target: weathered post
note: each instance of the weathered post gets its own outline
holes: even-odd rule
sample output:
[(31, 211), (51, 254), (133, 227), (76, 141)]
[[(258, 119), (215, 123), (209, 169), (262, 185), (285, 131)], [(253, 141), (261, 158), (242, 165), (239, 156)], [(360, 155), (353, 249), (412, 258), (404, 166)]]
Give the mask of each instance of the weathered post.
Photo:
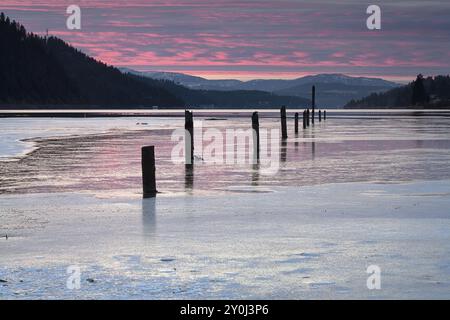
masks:
[(298, 121), (299, 115), (297, 111), (295, 114), (295, 134), (299, 133), (298, 132)]
[(286, 107), (284, 106), (282, 106), (280, 110), (281, 118), (281, 125), (282, 135), (282, 139), (287, 139), (288, 137), (287, 132), (286, 115)]
[(306, 123), (308, 128), (310, 125), (310, 114), (309, 107), (306, 112), (307, 120), (307, 121)]
[(254, 159), (256, 155), (256, 160), (260, 160), (260, 148), (259, 123), (259, 119), (258, 112), (253, 112), (252, 117), (253, 140), (253, 152)]
[(321, 122), (322, 118), (322, 114), (320, 109), (319, 111), (319, 122)]
[(304, 110), (303, 113), (303, 129), (306, 129), (306, 110)]
[(312, 119), (312, 124), (314, 124), (315, 112), (315, 86), (312, 86), (312, 116), (311, 121)]
[(143, 198), (148, 198), (155, 197), (157, 192), (156, 188), (155, 167), (155, 161), (154, 146), (146, 146), (142, 148), (142, 155), (141, 159), (142, 169), (143, 193)]
[(326, 110), (324, 110), (324, 122), (326, 119)]
[(194, 132), (193, 115), (192, 111), (187, 111), (186, 109), (185, 114), (185, 163), (188, 164), (193, 164), (194, 162)]

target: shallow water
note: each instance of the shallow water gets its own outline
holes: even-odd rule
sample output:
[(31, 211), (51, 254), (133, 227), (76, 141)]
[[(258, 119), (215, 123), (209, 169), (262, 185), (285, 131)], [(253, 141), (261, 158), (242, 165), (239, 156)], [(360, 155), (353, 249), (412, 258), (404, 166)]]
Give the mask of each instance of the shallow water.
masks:
[[(450, 178), (450, 119), (445, 117), (417, 117), (406, 115), (402, 117), (379, 119), (330, 118), (304, 130), (300, 128), (298, 136), (293, 133), (293, 119), (288, 119), (289, 138), (284, 142), (277, 141), (272, 160), (275, 174), (266, 174), (267, 165), (239, 164), (211, 163), (197, 160), (193, 170), (187, 170), (183, 164), (174, 164), (170, 154), (178, 142), (170, 141), (173, 130), (183, 128), (183, 120), (178, 118), (59, 119), (25, 119), (30, 124), (26, 127), (22, 120), (2, 119), (10, 128), (15, 127), (16, 135), (58, 136), (63, 132), (70, 135), (92, 134), (72, 137), (35, 139), (27, 143), (33, 143), (35, 150), (18, 161), (0, 161), (0, 193), (26, 193), (80, 191), (116, 195), (140, 196), (141, 188), (141, 170), (140, 147), (154, 144), (156, 152), (158, 190), (162, 193), (232, 191), (229, 187), (238, 185), (244, 187), (297, 186), (327, 183), (371, 181), (389, 183), (417, 180), (437, 180)], [(250, 129), (249, 119), (232, 117), (226, 120), (209, 120), (199, 117), (204, 131), (215, 128), (225, 135), (226, 129)], [(279, 128), (279, 119), (267, 117), (260, 120), (261, 130)], [(219, 159), (226, 160), (227, 152), (225, 147), (216, 153)], [(196, 159), (205, 158), (197, 144), (195, 151)], [(211, 142), (205, 141), (203, 145), (203, 151)], [(195, 137), (201, 135), (197, 130)], [(30, 131), (23, 128), (32, 127)], [(244, 148), (250, 149), (247, 143)]]
[[(175, 143), (170, 140), (171, 131), (184, 125), (180, 118), (58, 119), (0, 119), (3, 131), (21, 138), (42, 137), (26, 143), (34, 149), (27, 156), (0, 161), (0, 237), (8, 233), (9, 239), (0, 238), (0, 278), (8, 281), (0, 284), (0, 299), (67, 298), (165, 299), (180, 298), (285, 298), (290, 299), (313, 298), (450, 298), (450, 118), (433, 115), (414, 116), (406, 113), (395, 117), (336, 116), (293, 135), (293, 119), (288, 122), (289, 139), (276, 150), (279, 169), (274, 175), (265, 175), (262, 166), (209, 164), (197, 160), (193, 172), (171, 161), (170, 155)], [(157, 186), (160, 192), (156, 199), (141, 200), (140, 147), (155, 144), (157, 161)], [(249, 117), (230, 117), (211, 120), (207, 114), (202, 122), (204, 129), (250, 128)], [(82, 267), (82, 283), (80, 291), (66, 288), (67, 266), (76, 265)], [(377, 264), (382, 270), (382, 290), (368, 290), (366, 267)], [(261, 128), (279, 128), (279, 120), (269, 114), (260, 119)], [(0, 154), (14, 140), (2, 140)], [(22, 152), (19, 141), (17, 151)]]

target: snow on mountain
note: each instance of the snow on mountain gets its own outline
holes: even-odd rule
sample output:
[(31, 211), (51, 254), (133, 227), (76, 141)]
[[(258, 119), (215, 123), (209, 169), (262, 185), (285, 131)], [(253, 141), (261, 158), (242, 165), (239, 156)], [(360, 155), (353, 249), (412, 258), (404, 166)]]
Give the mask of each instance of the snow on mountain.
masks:
[(127, 72), (155, 79), (169, 80), (192, 89), (228, 91), (235, 90), (254, 90), (270, 92), (275, 94), (297, 96), (309, 99), (311, 86), (315, 84), (317, 91), (317, 102), (325, 107), (336, 108), (341, 107), (352, 99), (358, 99), (374, 92), (383, 92), (399, 86), (399, 84), (378, 78), (358, 77), (354, 77), (341, 74), (321, 74), (302, 77), (290, 80), (280, 79), (258, 79), (247, 81), (243, 81), (231, 79), (217, 80), (211, 80), (200, 77), (180, 73), (156, 71), (142, 72), (135, 71), (130, 69), (122, 68), (122, 72)]

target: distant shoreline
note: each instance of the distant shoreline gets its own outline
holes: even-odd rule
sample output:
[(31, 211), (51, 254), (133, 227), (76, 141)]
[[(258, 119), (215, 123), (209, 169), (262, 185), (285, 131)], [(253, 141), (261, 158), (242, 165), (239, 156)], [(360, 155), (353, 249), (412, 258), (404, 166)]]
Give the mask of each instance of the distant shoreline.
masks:
[[(9, 110), (0, 110), (0, 118), (107, 118), (130, 117), (184, 117), (184, 113), (185, 109), (40, 109), (31, 110), (27, 109), (11, 109)], [(411, 115), (409, 116), (446, 116), (450, 117), (450, 109), (321, 109), (317, 108), (316, 111), (323, 110), (327, 110), (327, 118), (369, 117), (374, 118)], [(193, 108), (187, 110), (193, 110), (196, 117), (250, 117), (254, 111), (258, 111), (262, 117), (279, 117), (279, 109), (197, 109)], [(291, 118), (298, 109), (288, 109), (288, 117)]]

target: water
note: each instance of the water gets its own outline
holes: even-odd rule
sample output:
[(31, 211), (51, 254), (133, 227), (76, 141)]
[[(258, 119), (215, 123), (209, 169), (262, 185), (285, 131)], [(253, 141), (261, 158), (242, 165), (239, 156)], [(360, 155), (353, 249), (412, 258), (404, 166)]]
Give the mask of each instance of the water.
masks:
[[(1, 130), (0, 143), (0, 160), (4, 161), (13, 158), (19, 158), (35, 149), (36, 144), (28, 139), (37, 138), (55, 137), (66, 136), (76, 136), (90, 134), (97, 134), (109, 132), (120, 132), (130, 130), (140, 130), (149, 129), (145, 125), (149, 119), (137, 117), (138, 118), (92, 118), (84, 119), (62, 118), (0, 118), (0, 126)], [(168, 127), (175, 122), (182, 122), (176, 120), (165, 118), (152, 121), (152, 129)]]
[[(394, 118), (382, 113), (330, 113), (328, 120), (294, 134), (292, 118), (288, 121), (289, 139), (277, 149), (279, 169), (275, 175), (265, 175), (261, 167), (250, 164), (237, 165), (209, 164), (197, 160), (193, 171), (171, 161), (172, 142), (170, 136), (174, 129), (183, 127), (183, 119), (174, 117), (144, 117), (72, 119), (66, 118), (0, 119), (2, 131), (0, 153), (6, 156), (31, 151), (25, 156), (7, 157), (0, 161), (0, 235), (9, 234), (8, 240), (0, 238), (0, 278), (8, 281), (0, 286), (0, 298), (114, 298), (118, 299), (227, 298), (324, 298), (450, 298), (450, 292), (450, 129), (450, 120), (445, 113), (415, 114), (397, 111)], [(156, 145), (158, 198), (141, 200), (140, 149), (142, 145)], [(205, 129), (249, 128), (251, 124), (248, 114), (206, 113), (199, 117)], [(382, 270), (382, 290), (368, 290), (366, 267), (377, 264)], [(82, 286), (80, 290), (68, 290), (66, 267), (76, 265), (82, 267)], [(277, 112), (268, 112), (260, 118), (261, 128), (279, 128)], [(23, 145), (17, 138), (32, 138)]]
[[(214, 191), (229, 190), (229, 186), (297, 186), (330, 183), (372, 181), (387, 183), (418, 180), (437, 180), (450, 178), (449, 162), (450, 156), (450, 122), (448, 117), (423, 116), (417, 117), (405, 112), (405, 116), (366, 118), (368, 117), (330, 118), (324, 122), (318, 122), (304, 131), (301, 127), (298, 135), (293, 134), (293, 120), (289, 119), (289, 137), (287, 141), (278, 143), (276, 153), (276, 175), (265, 175), (263, 166), (247, 164), (241, 165), (212, 164), (199, 161), (192, 171), (186, 169), (184, 165), (172, 163), (171, 152), (178, 142), (170, 140), (174, 129), (183, 128), (183, 120), (179, 118), (153, 118), (29, 119), (0, 119), (6, 137), (0, 145), (1, 154), (6, 155), (14, 148), (19, 153), (35, 148), (39, 148), (19, 161), (0, 161), (0, 193), (20, 193), (82, 191), (129, 195), (140, 195), (141, 177), (140, 148), (145, 145), (156, 145), (158, 190), (165, 193)], [(249, 129), (251, 123), (247, 117), (212, 118), (207, 116), (195, 118), (203, 123), (203, 132), (213, 127), (225, 135), (225, 129)], [(261, 118), (261, 129), (279, 129), (279, 120), (270, 114)], [(220, 159), (226, 159), (226, 147), (216, 154)], [(195, 154), (198, 159), (205, 157), (197, 144)], [(55, 137), (63, 134), (65, 139), (43, 138), (28, 140), (32, 137)], [(24, 144), (16, 138), (29, 138)], [(210, 141), (203, 141), (204, 149), (209, 145)], [(200, 135), (197, 129), (196, 136)]]

